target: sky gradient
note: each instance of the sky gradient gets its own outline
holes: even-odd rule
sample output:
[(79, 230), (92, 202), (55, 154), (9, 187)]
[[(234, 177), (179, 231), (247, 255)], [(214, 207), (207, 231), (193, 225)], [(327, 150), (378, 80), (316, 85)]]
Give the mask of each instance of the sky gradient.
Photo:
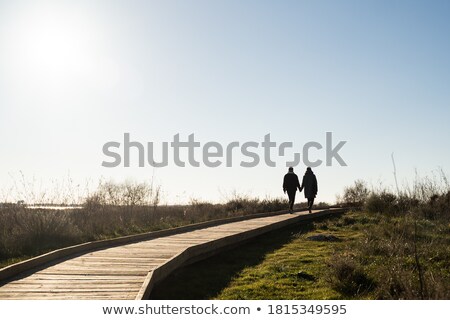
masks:
[[(318, 201), (333, 201), (345, 186), (360, 178), (374, 185), (393, 185), (391, 153), (394, 153), (400, 184), (414, 179), (415, 170), (425, 176), (440, 168), (449, 172), (450, 151), (448, 147), (450, 110), (450, 1), (94, 1), (0, 1), (0, 131), (1, 143), (0, 172), (0, 196), (16, 200), (14, 184), (20, 184), (20, 171), (35, 188), (54, 190), (54, 185), (70, 176), (74, 185), (95, 187), (99, 179), (149, 181), (153, 176), (164, 192), (164, 201), (168, 203), (186, 202), (193, 198), (211, 201), (223, 201), (234, 191), (255, 196), (282, 196), (281, 184), (286, 168), (281, 160), (274, 169), (261, 164), (255, 168), (226, 167), (212, 168), (180, 168), (173, 165), (163, 168), (102, 168), (102, 146), (109, 141), (123, 141), (123, 133), (128, 132), (134, 140), (142, 142), (170, 142), (177, 133), (185, 139), (193, 132), (199, 142), (218, 141), (225, 145), (232, 141), (261, 141), (268, 132), (275, 142), (293, 142), (298, 149), (308, 141), (325, 142), (325, 132), (333, 132), (333, 139), (348, 141), (340, 153), (349, 166), (314, 167), (319, 183)], [(294, 169), (300, 176), (305, 167), (301, 165)]]

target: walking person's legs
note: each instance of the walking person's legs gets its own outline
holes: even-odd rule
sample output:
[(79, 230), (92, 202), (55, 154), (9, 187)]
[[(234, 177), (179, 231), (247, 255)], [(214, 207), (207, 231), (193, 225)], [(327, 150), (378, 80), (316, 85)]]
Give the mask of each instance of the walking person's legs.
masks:
[(311, 210), (314, 203), (314, 198), (308, 198), (308, 208), (310, 214), (311, 212)]
[(293, 211), (293, 207), (295, 202), (295, 198), (296, 190), (288, 190), (287, 193), (288, 193), (289, 201), (289, 208), (291, 214)]

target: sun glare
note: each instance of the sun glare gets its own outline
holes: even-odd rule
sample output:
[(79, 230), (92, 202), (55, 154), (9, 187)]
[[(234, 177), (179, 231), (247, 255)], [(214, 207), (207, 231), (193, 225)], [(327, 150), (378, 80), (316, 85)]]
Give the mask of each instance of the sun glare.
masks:
[(24, 38), (24, 53), (28, 63), (38, 71), (56, 76), (74, 72), (87, 63), (87, 57), (88, 49), (83, 40), (83, 35), (77, 30), (76, 26), (66, 24), (62, 21), (56, 21), (46, 20), (42, 21), (36, 20), (25, 33)]
[[(18, 18), (12, 21), (11, 32), (15, 36), (10, 38), (8, 50), (10, 54), (9, 63), (12, 73), (11, 77), (22, 90), (32, 90), (46, 94), (50, 91), (54, 93), (62, 93), (86, 85), (96, 85), (92, 82), (111, 81), (111, 73), (105, 77), (100, 76), (105, 73), (105, 60), (110, 61), (102, 53), (98, 45), (98, 34), (94, 23), (88, 19), (86, 15), (71, 8), (66, 8), (59, 6), (42, 6), (23, 10)], [(114, 69), (114, 65), (110, 62), (108, 66), (112, 64), (111, 68)]]

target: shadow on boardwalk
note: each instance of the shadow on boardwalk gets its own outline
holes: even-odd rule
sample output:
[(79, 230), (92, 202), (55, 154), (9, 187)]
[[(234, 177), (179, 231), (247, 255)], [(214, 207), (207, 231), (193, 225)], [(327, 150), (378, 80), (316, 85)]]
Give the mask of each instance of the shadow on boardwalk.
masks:
[[(257, 265), (263, 261), (266, 255), (279, 249), (284, 245), (292, 240), (295, 235), (299, 233), (305, 233), (313, 229), (313, 222), (303, 222), (298, 224), (254, 238), (243, 245), (238, 246), (221, 253), (215, 256), (182, 268), (178, 270), (165, 280), (157, 285), (153, 290), (150, 297), (151, 300), (193, 300), (214, 299), (223, 289), (227, 287), (231, 280), (245, 268)], [(315, 222), (322, 220), (318, 218)]]

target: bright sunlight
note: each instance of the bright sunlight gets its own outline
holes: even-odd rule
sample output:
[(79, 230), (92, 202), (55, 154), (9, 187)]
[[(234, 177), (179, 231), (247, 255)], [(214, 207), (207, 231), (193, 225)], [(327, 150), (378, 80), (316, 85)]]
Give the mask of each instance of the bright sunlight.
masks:
[(50, 91), (55, 96), (79, 89), (80, 86), (96, 87), (112, 87), (118, 80), (118, 68), (110, 58), (106, 58), (101, 47), (99, 29), (96, 25), (94, 20), (76, 8), (64, 6), (61, 4), (53, 3), (46, 6), (31, 6), (25, 8), (15, 17), (11, 18), (9, 32), (15, 38), (9, 37), (9, 45), (6, 49), (10, 63), (10, 74), (16, 88), (20, 91), (31, 91), (41, 95), (47, 95)]

